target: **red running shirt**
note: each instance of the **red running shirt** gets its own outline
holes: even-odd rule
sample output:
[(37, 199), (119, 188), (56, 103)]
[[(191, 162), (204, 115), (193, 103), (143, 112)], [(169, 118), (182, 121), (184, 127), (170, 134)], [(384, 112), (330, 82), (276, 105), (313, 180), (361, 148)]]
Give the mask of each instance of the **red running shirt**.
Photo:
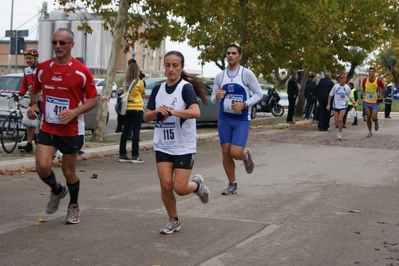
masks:
[(36, 73), (36, 77), (33, 88), (33, 92), (42, 92), (42, 97), (43, 101), (42, 108), (42, 118), (41, 131), (58, 136), (71, 136), (84, 135), (85, 130), (83, 113), (79, 115), (66, 124), (62, 122), (58, 119), (58, 115), (62, 110), (69, 109), (73, 109), (83, 104), (83, 98), (89, 99), (97, 96), (97, 92), (92, 74), (88, 68), (73, 57), (68, 65), (60, 65), (54, 64), (54, 58), (39, 64)]

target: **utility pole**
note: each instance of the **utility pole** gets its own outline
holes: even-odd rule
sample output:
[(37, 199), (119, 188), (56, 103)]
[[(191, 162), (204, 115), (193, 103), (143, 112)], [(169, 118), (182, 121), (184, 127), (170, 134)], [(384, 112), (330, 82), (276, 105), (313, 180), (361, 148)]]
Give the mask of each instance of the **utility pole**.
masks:
[[(8, 73), (10, 73), (11, 59), (11, 37), (10, 39), (9, 46), (8, 63)], [(11, 13), (10, 32), (11, 30), (12, 32), (13, 26), (13, 14), (14, 4), (14, 0), (12, 0)]]

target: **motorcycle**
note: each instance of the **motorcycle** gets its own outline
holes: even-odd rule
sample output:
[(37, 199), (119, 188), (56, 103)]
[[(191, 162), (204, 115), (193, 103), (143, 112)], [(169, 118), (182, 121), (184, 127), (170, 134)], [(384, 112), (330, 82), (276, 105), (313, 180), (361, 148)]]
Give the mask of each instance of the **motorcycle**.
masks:
[(262, 99), (256, 104), (256, 108), (258, 112), (270, 112), (275, 116), (282, 116), (284, 113), (284, 107), (277, 103), (280, 101), (280, 97), (277, 90), (274, 88), (268, 90), (268, 93), (263, 95)]

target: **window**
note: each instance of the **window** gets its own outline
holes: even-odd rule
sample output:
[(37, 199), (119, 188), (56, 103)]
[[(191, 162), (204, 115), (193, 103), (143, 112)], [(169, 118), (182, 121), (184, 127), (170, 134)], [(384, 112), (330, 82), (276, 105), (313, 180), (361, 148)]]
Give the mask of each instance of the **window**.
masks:
[(141, 67), (143, 70), (147, 68), (144, 66), (146, 66), (145, 61), (146, 61), (146, 57), (144, 54), (142, 57), (142, 66)]

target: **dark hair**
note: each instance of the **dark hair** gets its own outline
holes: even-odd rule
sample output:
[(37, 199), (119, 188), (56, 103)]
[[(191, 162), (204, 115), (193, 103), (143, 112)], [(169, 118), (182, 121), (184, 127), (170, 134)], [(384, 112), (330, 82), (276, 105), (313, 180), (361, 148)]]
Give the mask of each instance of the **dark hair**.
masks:
[(128, 65), (130, 65), (132, 63), (137, 63), (135, 59), (133, 58), (132, 58), (128, 60)]
[(132, 63), (128, 65), (127, 71), (125, 75), (125, 78), (126, 82), (130, 84), (133, 80), (139, 79), (140, 71), (140, 69), (137, 63)]
[(352, 87), (350, 88), (354, 88), (354, 83), (350, 82), (347, 84)]
[(374, 70), (375, 72), (375, 68), (373, 67), (369, 67), (369, 70)]
[(237, 48), (239, 54), (243, 53), (242, 52), (242, 49), (240, 45), (236, 43), (232, 43), (228, 45), (227, 44), (226, 50), (226, 52), (228, 48), (233, 47)]
[[(189, 74), (183, 70), (181, 74), (181, 78), (190, 83), (193, 85), (196, 95), (206, 104), (208, 103), (207, 99), (206, 88), (204, 83), (203, 80), (193, 75)], [(182, 53), (178, 51), (177, 51), (172, 50), (165, 54), (164, 59), (168, 56), (171, 55), (175, 55), (181, 58), (181, 64), (184, 68), (184, 57)]]

